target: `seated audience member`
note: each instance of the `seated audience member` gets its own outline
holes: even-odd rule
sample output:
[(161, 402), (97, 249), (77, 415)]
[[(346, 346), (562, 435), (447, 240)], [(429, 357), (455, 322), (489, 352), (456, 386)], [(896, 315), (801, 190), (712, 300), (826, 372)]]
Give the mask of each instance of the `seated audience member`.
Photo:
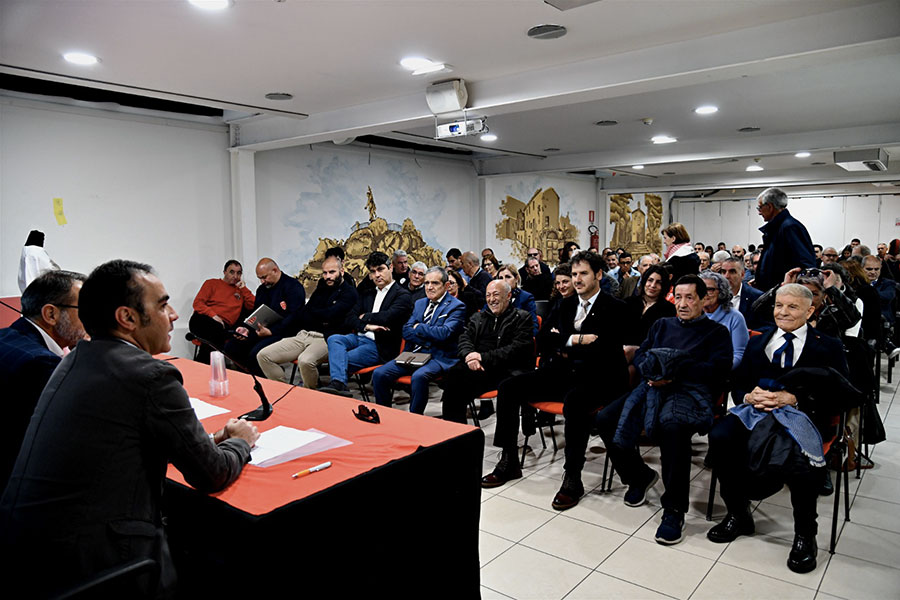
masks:
[(408, 290), (395, 281), (392, 275), (392, 265), (387, 255), (377, 250), (368, 256), (365, 264), (374, 285), (372, 289), (360, 295), (355, 306), (346, 317), (345, 326), (354, 333), (330, 336), (327, 341), (329, 366), (331, 382), (321, 390), (345, 396), (351, 396), (347, 383), (350, 374), (362, 368), (385, 363), (398, 355), (401, 341), (403, 325), (413, 310)]
[[(219, 348), (223, 347), (227, 339), (231, 337), (228, 332), (237, 326), (243, 313), (248, 313), (254, 307), (255, 297), (242, 280), (242, 264), (235, 260), (229, 260), (225, 265), (222, 278), (207, 279), (202, 285), (193, 302), (193, 313), (189, 321), (189, 331), (199, 338), (210, 341)], [(200, 348), (197, 359), (201, 362), (209, 363), (210, 347), (204, 343)]]
[(166, 539), (160, 498), (168, 463), (173, 464), (196, 490), (203, 494), (221, 491), (238, 478), (258, 436), (257, 428), (244, 420), (231, 419), (223, 429), (212, 435), (206, 432), (193, 411), (177, 367), (152, 355), (170, 351), (170, 334), (177, 317), (166, 290), (149, 265), (115, 259), (95, 269), (82, 284), (77, 312), (92, 340), (84, 340), (59, 365), (43, 390), (0, 504), (0, 557), (6, 570), (23, 578), (29, 597), (54, 597), (108, 570), (144, 559), (156, 560), (156, 576), (128, 576), (88, 595), (115, 598), (175, 597), (175, 570)]
[(484, 296), (479, 294), (468, 286), (461, 274), (451, 269), (447, 269), (449, 278), (448, 283), (448, 293), (463, 302), (466, 308), (466, 320), (479, 311), (484, 304)]
[(426, 297), (417, 301), (409, 318), (402, 330), (406, 351), (430, 354), (430, 359), (422, 366), (407, 366), (391, 360), (374, 371), (372, 380), (375, 397), (378, 404), (391, 407), (393, 392), (392, 385), (400, 376), (411, 375), (410, 413), (423, 414), (428, 401), (428, 384), (457, 363), (457, 340), (465, 324), (465, 306), (461, 301), (447, 293), (449, 277), (444, 267), (435, 266), (428, 269), (425, 277)]
[(352, 281), (345, 281), (342, 261), (334, 255), (325, 259), (322, 264), (322, 275), (302, 312), (299, 323), (300, 330), (295, 336), (287, 337), (260, 350), (257, 356), (258, 363), (265, 376), (270, 379), (286, 382), (285, 373), (281, 365), (296, 360), (298, 368), (304, 387), (315, 390), (318, 386), (318, 366), (326, 361), (328, 355), (327, 340), (331, 335), (347, 333), (346, 319), (359, 297)]
[(580, 249), (579, 245), (573, 241), (567, 241), (560, 250), (559, 255), (559, 264), (568, 263), (574, 255), (578, 253)]
[(406, 251), (399, 249), (394, 251), (391, 258), (392, 270), (392, 278), (403, 287), (408, 288), (409, 282), (409, 259)]
[(448, 262), (448, 268), (458, 273), (462, 276), (467, 284), (470, 278), (465, 273), (463, 268), (461, 259), (462, 255), (461, 251), (457, 248), (452, 248), (446, 252), (446, 258)]
[(897, 293), (900, 284), (889, 278), (881, 278), (883, 263), (882, 259), (877, 256), (866, 256), (864, 267), (871, 286), (879, 293), (881, 313), (886, 322), (893, 326), (895, 322), (895, 313)]
[(539, 328), (536, 311), (535, 298), (529, 292), (524, 290), (519, 287), (519, 276), (517, 271), (510, 265), (504, 265), (498, 273), (497, 279), (503, 279), (511, 288), (512, 292), (512, 301), (514, 308), (525, 310), (532, 315), (533, 325), (533, 335), (536, 336)]
[(752, 310), (753, 304), (764, 292), (744, 284), (744, 265), (742, 260), (731, 258), (720, 263), (720, 268), (717, 272), (723, 275), (729, 284), (732, 296), (731, 307), (738, 311), (744, 318), (749, 329), (757, 330), (772, 322), (756, 318)]
[(725, 249), (716, 251), (712, 256), (710, 269), (728, 259), (732, 258), (731, 254)]
[[(601, 291), (602, 259), (594, 253), (580, 251), (572, 260), (571, 265), (576, 295), (563, 301), (552, 319), (543, 324), (538, 341), (542, 359), (540, 369), (507, 379), (498, 389), (498, 414), (493, 444), (502, 450), (501, 459), (493, 471), (482, 479), (482, 487), (489, 488), (499, 486), (520, 475), (516, 453), (518, 442), (519, 408), (528, 402), (542, 400), (564, 401), (565, 429), (565, 474), (562, 485), (551, 504), (555, 510), (565, 510), (576, 505), (584, 492), (581, 476), (591, 427), (591, 414), (598, 408), (627, 391), (628, 377), (623, 347), (626, 312), (624, 303)], [(598, 385), (597, 370), (603, 366), (603, 385)]]
[(823, 262), (823, 247), (819, 244), (814, 244), (813, 247), (814, 254), (816, 261), (816, 267), (821, 267)]
[(572, 280), (571, 266), (568, 262), (558, 266), (554, 273), (554, 289), (551, 295), (549, 307), (546, 313), (549, 317), (556, 310), (563, 300), (575, 294), (575, 290)]
[[(868, 277), (861, 261), (851, 259), (840, 263), (851, 276), (844, 282), (849, 284), (857, 297), (862, 303), (862, 328), (859, 336), (868, 341), (873, 341), (879, 345), (883, 336), (883, 328), (881, 322), (880, 298), (874, 287), (869, 284)], [(856, 249), (865, 247), (860, 245)]]
[(704, 271), (699, 275), (705, 282), (707, 295), (704, 300), (704, 311), (709, 319), (723, 325), (728, 329), (731, 336), (733, 355), (732, 369), (737, 368), (743, 356), (749, 337), (749, 332), (743, 315), (733, 307), (731, 302), (732, 296), (730, 284), (723, 275), (710, 271)]
[[(548, 265), (543, 262), (542, 257), (542, 252), (537, 248), (527, 248), (526, 257), (526, 262), (528, 258), (537, 258), (539, 263), (541, 272), (551, 276), (551, 271)], [(526, 269), (527, 263), (520, 267), (519, 270), (520, 280), (524, 280), (526, 276)], [(569, 243), (574, 244), (574, 241)], [(575, 244), (576, 248), (577, 244)]]
[(84, 337), (85, 332), (78, 315), (79, 292), (86, 277), (82, 274), (60, 270), (49, 270), (38, 276), (29, 283), (21, 297), (22, 316), (6, 328), (0, 329), (0, 384), (8, 400), (4, 403), (7, 413), (7, 425), (0, 452), (0, 491), (5, 487), (39, 397), (50, 377), (64, 355), (64, 348), (72, 348)]
[(502, 382), (508, 378), (533, 369), (533, 352), (532, 317), (527, 312), (512, 306), (511, 289), (504, 280), (491, 281), (488, 287), (486, 308), (475, 314), (468, 322), (458, 341), (458, 355), (461, 361), (445, 373), (442, 401), (442, 417), (446, 420), (465, 423), (466, 406), (476, 397), (488, 391), (497, 389)]
[(700, 252), (704, 252), (705, 251), (705, 247), (703, 243), (701, 242), (695, 242), (693, 246), (695, 252), (699, 254)]
[(639, 286), (639, 295), (625, 298), (628, 315), (626, 323), (624, 345), (632, 347), (630, 354), (644, 341), (650, 328), (658, 319), (675, 316), (676, 310), (673, 304), (664, 300), (669, 290), (670, 284), (668, 276), (663, 268), (658, 265), (652, 265), (646, 270), (641, 278)]
[(468, 286), (479, 293), (483, 296), (485, 293), (487, 285), (492, 279), (490, 275), (480, 267), (480, 259), (472, 252), (465, 252), (462, 256), (463, 269), (469, 277)]
[(711, 264), (710, 259), (710, 255), (704, 251), (700, 251), (702, 252), (697, 252), (698, 258), (699, 256), (700, 262), (699, 269), (701, 271), (709, 269)]
[(607, 275), (615, 277), (621, 286), (623, 281), (627, 278), (639, 278), (641, 274), (637, 269), (633, 268), (633, 257), (629, 252), (622, 250), (624, 251), (618, 255), (618, 266), (609, 270)]
[(535, 300), (549, 300), (553, 287), (553, 280), (550, 274), (541, 270), (539, 261), (533, 257), (529, 257), (526, 261), (524, 277), (520, 275), (521, 271), (516, 274), (521, 277), (521, 288), (531, 294)]
[(483, 249), (481, 253), (482, 259), (487, 257), (490, 256), (494, 256), (494, 252), (492, 248), (488, 247)]
[(482, 269), (490, 275), (492, 279), (495, 278), (500, 267), (499, 261), (492, 254), (482, 258)]
[(755, 273), (761, 259), (760, 251), (754, 251), (749, 253), (747, 260), (745, 262), (745, 273), (742, 282), (754, 287), (754, 289), (759, 289), (754, 286)]
[(744, 256), (746, 252), (742, 246), (735, 244), (731, 250), (731, 254), (733, 258), (743, 261)]
[(717, 251), (727, 251), (727, 246), (724, 241), (720, 241), (717, 245)]
[(423, 261), (416, 261), (409, 269), (409, 276), (408, 289), (410, 292), (412, 302), (414, 303), (426, 296), (426, 290), (424, 284), (425, 278), (425, 274), (428, 268)]
[[(714, 468), (720, 483), (720, 493), (728, 511), (723, 521), (709, 530), (707, 537), (715, 543), (729, 543), (739, 536), (753, 534), (755, 529), (749, 506), (750, 499), (760, 499), (780, 490), (785, 483), (789, 486), (794, 520), (794, 541), (786, 565), (799, 574), (811, 571), (816, 567), (817, 501), (825, 469), (822, 441), (831, 439), (836, 434), (832, 419), (840, 409), (837, 402), (842, 394), (838, 385), (831, 383), (810, 385), (813, 378), (829, 378), (827, 367), (844, 376), (848, 373), (843, 349), (839, 341), (823, 334), (806, 324), (813, 314), (812, 295), (802, 284), (784, 284), (777, 291), (774, 315), (776, 327), (751, 340), (740, 366), (733, 374), (732, 394), (736, 406), (710, 433), (708, 462)], [(751, 454), (775, 440), (788, 446), (778, 469), (766, 469), (766, 478), (753, 476), (749, 467)], [(839, 390), (833, 394), (817, 394), (814, 398), (809, 395), (810, 388), (825, 389)], [(805, 368), (815, 369), (814, 373), (790, 372)], [(782, 427), (791, 433), (784, 436)]]
[(256, 272), (261, 284), (256, 291), (253, 311), (264, 304), (283, 318), (269, 327), (261, 326), (257, 329), (240, 326), (235, 329), (234, 338), (225, 343), (224, 352), (243, 368), (250, 369), (258, 375), (262, 375), (257, 360), (257, 355), (263, 348), (284, 338), (295, 335), (299, 330), (299, 324), (305, 302), (305, 289), (296, 278), (285, 275), (272, 258), (263, 258), (257, 263)]
[(642, 430), (659, 445), (665, 491), (662, 496), (663, 517), (655, 537), (658, 543), (666, 545), (679, 543), (683, 537), (684, 515), (688, 507), (691, 460), (691, 439), (694, 433), (706, 434), (712, 426), (714, 400), (722, 392), (731, 367), (733, 354), (729, 332), (725, 327), (708, 319), (702, 309), (707, 286), (697, 275), (689, 275), (677, 280), (674, 293), (677, 316), (656, 321), (635, 355), (633, 363), (639, 371), (642, 381), (631, 393), (620, 397), (597, 415), (596, 422), (613, 466), (628, 489), (623, 500), (627, 506), (635, 507), (645, 504), (649, 490), (659, 478), (657, 472), (645, 464), (637, 445)]
[[(607, 268), (605, 271), (605, 275), (612, 277), (618, 272), (618, 255), (614, 252), (610, 252), (605, 258)], [(618, 278), (615, 279), (618, 281)]]

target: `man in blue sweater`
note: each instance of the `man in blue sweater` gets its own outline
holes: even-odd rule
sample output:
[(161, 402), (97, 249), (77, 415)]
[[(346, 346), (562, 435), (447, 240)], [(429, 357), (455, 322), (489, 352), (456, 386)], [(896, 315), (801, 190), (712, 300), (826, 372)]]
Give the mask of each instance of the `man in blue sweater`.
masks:
[[(726, 376), (730, 373), (733, 355), (730, 334), (725, 327), (707, 318), (703, 311), (703, 300), (706, 294), (705, 283), (697, 275), (685, 275), (677, 281), (674, 294), (677, 316), (661, 319), (652, 325), (644, 342), (636, 352), (633, 363), (638, 366), (647, 355), (660, 356), (659, 350), (678, 351), (679, 359), (659, 377), (642, 375), (640, 386), (650, 386), (661, 398), (658, 422), (653, 424), (653, 440), (659, 444), (665, 492), (660, 499), (665, 513), (655, 538), (658, 543), (669, 545), (679, 543), (683, 537), (684, 515), (688, 507), (691, 458), (691, 439), (694, 433), (708, 431), (712, 424), (712, 403), (724, 389)], [(657, 472), (645, 464), (636, 445), (624, 446), (615, 443), (614, 438), (627, 424), (623, 414), (627, 401), (643, 390), (637, 389), (608, 406), (597, 415), (597, 425), (614, 467), (628, 488), (623, 502), (630, 507), (642, 506), (647, 500), (647, 492), (659, 479)], [(698, 421), (684, 415), (697, 412), (697, 406), (683, 407), (688, 388), (696, 400), (704, 417)], [(674, 418), (663, 418), (666, 413), (673, 414)]]

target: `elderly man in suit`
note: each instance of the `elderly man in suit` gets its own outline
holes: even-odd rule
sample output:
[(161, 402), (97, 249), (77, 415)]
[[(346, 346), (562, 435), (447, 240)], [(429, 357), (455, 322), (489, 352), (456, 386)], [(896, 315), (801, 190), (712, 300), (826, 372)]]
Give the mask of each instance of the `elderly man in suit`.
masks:
[(0, 491), (5, 487), (39, 396), (67, 348), (72, 347), (85, 336), (85, 331), (78, 317), (78, 298), (85, 276), (74, 272), (57, 270), (45, 272), (30, 283), (21, 297), (22, 316), (7, 328), (0, 330), (0, 384), (8, 400), (5, 404), (6, 416), (11, 425), (3, 439), (0, 461)]
[(377, 404), (391, 406), (393, 393), (392, 385), (400, 376), (411, 375), (411, 391), (410, 412), (423, 415), (428, 399), (428, 384), (457, 363), (457, 340), (465, 324), (465, 305), (461, 301), (447, 293), (450, 278), (444, 268), (438, 266), (429, 268), (425, 274), (425, 298), (416, 301), (412, 314), (402, 329), (406, 351), (431, 354), (430, 359), (422, 366), (403, 365), (391, 360), (373, 372), (373, 387)]
[(345, 396), (351, 396), (347, 383), (349, 374), (362, 368), (385, 363), (397, 356), (401, 341), (402, 327), (413, 311), (409, 291), (393, 278), (391, 261), (385, 253), (376, 250), (370, 254), (365, 263), (374, 287), (361, 292), (355, 306), (347, 316), (345, 324), (353, 333), (342, 335), (331, 335), (327, 342), (331, 383), (320, 391)]
[(768, 324), (763, 320), (759, 319), (752, 311), (752, 305), (765, 292), (744, 284), (744, 273), (745, 269), (743, 259), (729, 258), (717, 264), (713, 270), (723, 275), (727, 280), (730, 286), (732, 294), (732, 308), (738, 310), (744, 317), (749, 329), (758, 329)]
[[(738, 408), (731, 411), (752, 413), (748, 417), (762, 418), (766, 413), (792, 406), (809, 417), (819, 436), (817, 451), (821, 460), (822, 440), (829, 440), (836, 433), (832, 418), (840, 411), (831, 398), (812, 399), (794, 384), (773, 386), (773, 382), (792, 370), (806, 367), (821, 368), (829, 367), (845, 377), (848, 372), (841, 341), (823, 334), (806, 323), (814, 311), (812, 293), (804, 285), (788, 283), (777, 290), (774, 313), (775, 327), (751, 339), (740, 365), (733, 375), (732, 396)], [(751, 432), (745, 424), (748, 415), (729, 414), (712, 429), (709, 438), (709, 463), (715, 470), (721, 484), (720, 492), (728, 511), (724, 520), (709, 531), (707, 537), (715, 543), (730, 543), (739, 536), (752, 534), (755, 530), (749, 507), (749, 497), (759, 498), (758, 491), (749, 486), (748, 448)], [(779, 482), (789, 485), (793, 510), (795, 537), (787, 564), (792, 571), (806, 573), (816, 568), (817, 499), (824, 475), (824, 461), (816, 467), (801, 454), (801, 459), (792, 461)], [(804, 453), (816, 454), (814, 449), (803, 447)]]
[[(496, 487), (521, 476), (516, 454), (518, 439), (518, 413), (521, 405), (534, 400), (558, 400), (564, 402), (565, 428), (565, 475), (563, 484), (550, 505), (557, 510), (565, 510), (576, 505), (584, 493), (581, 477), (591, 425), (590, 415), (599, 407), (617, 397), (627, 390), (628, 379), (627, 366), (623, 350), (624, 328), (627, 318), (625, 304), (600, 290), (603, 259), (595, 253), (583, 250), (572, 258), (571, 269), (576, 294), (562, 301), (553, 318), (544, 323), (538, 338), (542, 361), (541, 369), (505, 380), (498, 389), (498, 405), (494, 444), (502, 450), (501, 459), (496, 468), (481, 480), (484, 488)], [(598, 385), (598, 368), (603, 370), (603, 385)]]
[(168, 463), (174, 465), (197, 491), (213, 493), (225, 488), (239, 476), (259, 433), (248, 421), (233, 419), (222, 430), (209, 435), (195, 416), (179, 370), (169, 362), (155, 359), (153, 355), (169, 351), (173, 322), (178, 318), (162, 282), (153, 274), (151, 266), (118, 259), (97, 267), (84, 282), (79, 297), (79, 316), (92, 340), (80, 342), (75, 350), (64, 358), (48, 382), (36, 408), (0, 506), (0, 562), (27, 583), (30, 597), (50, 597), (106, 570), (143, 559), (154, 559), (158, 565), (158, 577), (136, 576), (102, 591), (109, 597), (161, 597), (174, 595), (175, 571), (166, 541), (160, 497)]
[(482, 297), (486, 293), (486, 289), (492, 278), (488, 273), (481, 268), (481, 260), (472, 252), (467, 252), (462, 255), (461, 261), (463, 270), (469, 278), (468, 287), (477, 291)]

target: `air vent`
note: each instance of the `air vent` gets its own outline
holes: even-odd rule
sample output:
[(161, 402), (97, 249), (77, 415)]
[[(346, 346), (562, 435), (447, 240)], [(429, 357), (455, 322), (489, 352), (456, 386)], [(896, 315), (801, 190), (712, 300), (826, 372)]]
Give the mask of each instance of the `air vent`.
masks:
[(888, 156), (884, 149), (877, 148), (872, 149), (834, 152), (834, 163), (844, 169), (850, 171), (886, 171), (888, 163)]
[(528, 36), (534, 39), (556, 39), (564, 36), (567, 32), (567, 30), (564, 26), (552, 24), (542, 24), (529, 29), (527, 33)]

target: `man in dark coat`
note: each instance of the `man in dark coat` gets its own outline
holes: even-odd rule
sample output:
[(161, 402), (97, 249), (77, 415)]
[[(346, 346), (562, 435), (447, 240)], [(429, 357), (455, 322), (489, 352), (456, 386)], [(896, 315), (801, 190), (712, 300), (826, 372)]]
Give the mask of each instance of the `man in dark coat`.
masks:
[(787, 209), (788, 199), (784, 191), (778, 188), (768, 188), (758, 196), (758, 212), (767, 223), (759, 228), (763, 235), (764, 250), (755, 277), (754, 287), (763, 291), (768, 290), (782, 281), (786, 272), (795, 267), (803, 267), (808, 268), (816, 266), (816, 260), (811, 239), (805, 226), (790, 215)]

